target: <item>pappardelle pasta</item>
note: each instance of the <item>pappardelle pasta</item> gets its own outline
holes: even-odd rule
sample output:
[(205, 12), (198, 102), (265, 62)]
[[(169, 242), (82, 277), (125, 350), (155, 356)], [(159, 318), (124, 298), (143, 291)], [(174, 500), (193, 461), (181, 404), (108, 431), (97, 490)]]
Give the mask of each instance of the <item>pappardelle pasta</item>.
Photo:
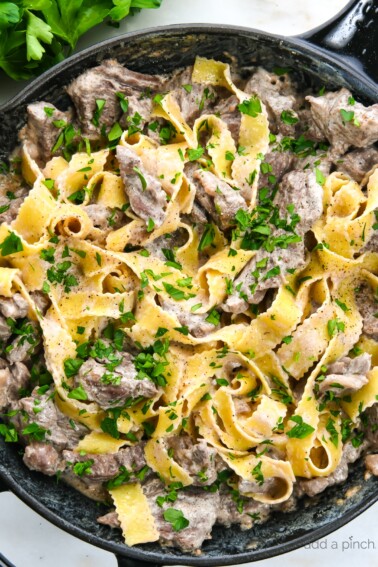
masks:
[(368, 470), (377, 475), (378, 320), (376, 310), (378, 283), (377, 225), (378, 195), (378, 105), (364, 107), (346, 89), (317, 95), (298, 93), (287, 69), (231, 70), (227, 63), (197, 57), (193, 67), (166, 76), (138, 74), (111, 60), (85, 72), (66, 89), (76, 108), (63, 111), (44, 101), (28, 107), (28, 122), (20, 134), (21, 145), (11, 160), (12, 170), (0, 178), (0, 336), (2, 352), (0, 362), (0, 432), (6, 440), (24, 443), (24, 462), (31, 469), (58, 476), (92, 498), (112, 504), (112, 510), (98, 521), (122, 529), (127, 546), (156, 541), (191, 551), (199, 550), (215, 523), (238, 523), (244, 529), (267, 519), (272, 511), (293, 509), (299, 496), (312, 496), (347, 477), (349, 464), (365, 453)]

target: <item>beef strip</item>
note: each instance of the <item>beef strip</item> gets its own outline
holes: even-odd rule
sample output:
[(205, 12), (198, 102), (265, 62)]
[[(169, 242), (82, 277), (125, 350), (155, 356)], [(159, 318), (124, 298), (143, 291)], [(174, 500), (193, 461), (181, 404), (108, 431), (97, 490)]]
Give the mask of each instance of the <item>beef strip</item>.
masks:
[[(358, 148), (364, 148), (373, 144), (378, 140), (378, 104), (367, 107), (357, 102), (350, 104), (353, 99), (351, 92), (343, 88), (338, 91), (331, 92), (319, 97), (309, 96), (305, 98), (310, 102), (312, 115), (315, 122), (331, 144), (336, 155), (344, 154), (350, 146), (354, 146)], [(354, 114), (349, 115), (341, 111)]]
[(240, 193), (240, 192), (234, 189), (227, 183), (209, 171), (198, 169), (193, 173), (193, 179), (198, 182), (196, 185), (196, 197), (199, 183), (202, 187), (201, 194), (204, 191), (211, 201), (211, 207), (208, 211), (223, 231), (235, 224), (235, 215), (239, 209), (247, 210), (247, 205), (245, 200)]
[(219, 505), (217, 511), (217, 516), (216, 523), (229, 527), (233, 524), (239, 524), (242, 530), (250, 529), (257, 520), (260, 523), (264, 522), (268, 517), (271, 511), (271, 506), (254, 500), (251, 498), (242, 498), (237, 502), (232, 493), (228, 487), (221, 487), (219, 494)]
[(182, 435), (180, 436), (172, 436), (167, 439), (167, 444), (173, 451), (173, 460), (175, 461), (191, 475), (194, 481), (194, 485), (203, 486), (207, 486), (213, 484), (217, 479), (217, 459), (216, 461), (217, 451), (213, 448), (208, 446), (205, 440), (201, 439), (196, 442), (188, 435)]
[(75, 385), (81, 384), (87, 394), (89, 400), (98, 403), (102, 408), (107, 409), (123, 403), (127, 398), (131, 397), (135, 398), (141, 396), (148, 398), (152, 397), (157, 393), (157, 389), (154, 383), (150, 380), (145, 378), (141, 380), (137, 379), (137, 372), (133, 363), (131, 357), (128, 353), (124, 353), (122, 362), (111, 372), (102, 364), (92, 359), (87, 360), (81, 367), (75, 378)]
[(13, 365), (9, 366), (8, 362), (3, 359), (0, 359), (0, 411), (13, 406), (18, 399), (20, 390), (26, 388), (30, 378), (30, 374), (28, 368), (21, 362), (17, 362)]
[(4, 317), (0, 316), (0, 341), (4, 342), (8, 340), (12, 333), (11, 329), (6, 320)]
[(366, 429), (365, 436), (366, 440), (369, 445), (369, 451), (378, 452), (378, 403), (375, 403), (374, 405), (367, 409), (365, 413), (366, 417)]
[(28, 188), (23, 185), (23, 180), (16, 175), (8, 174), (6, 175), (0, 174), (0, 211), (0, 224), (5, 223), (10, 224), (17, 216), (20, 207), (28, 192)]
[(11, 297), (0, 297), (0, 311), (2, 315), (6, 318), (18, 319), (26, 317), (28, 313), (29, 305), (27, 301), (23, 297), (20, 293), (16, 293)]
[[(178, 547), (184, 551), (193, 552), (200, 548), (204, 540), (211, 538), (211, 530), (219, 513), (220, 498), (217, 492), (213, 493), (207, 492), (194, 488), (188, 488), (177, 492), (177, 500), (170, 505), (164, 504), (162, 508), (157, 505), (156, 501), (157, 497), (165, 495), (164, 485), (157, 479), (151, 479), (142, 487), (146, 496), (158, 530), (160, 535), (159, 541), (164, 545)], [(185, 518), (189, 520), (189, 526), (178, 532), (174, 531), (171, 524), (165, 520), (163, 515), (165, 510), (172, 507), (182, 511)], [(115, 528), (119, 528), (120, 524), (116, 510), (110, 512), (96, 519), (100, 523)], [(228, 504), (223, 511), (224, 516), (231, 516)], [(248, 516), (244, 514), (246, 521)]]
[(150, 253), (163, 261), (168, 261), (164, 254), (163, 250), (171, 250), (175, 251), (175, 249), (179, 248), (185, 245), (188, 239), (188, 231), (182, 228), (178, 228), (178, 229), (171, 233), (160, 236), (149, 243), (145, 247)]
[(286, 136), (293, 136), (295, 133), (295, 124), (287, 124), (282, 120), (281, 115), (283, 111), (289, 111), (293, 117), (298, 117), (295, 110), (298, 105), (295, 96), (295, 92), (288, 74), (280, 77), (271, 73), (260, 67), (247, 82), (244, 89), (246, 93), (256, 94), (262, 101), (265, 104), (268, 114), (271, 130), (275, 133), (279, 132)]
[(324, 491), (327, 487), (344, 482), (348, 476), (348, 465), (356, 461), (360, 456), (366, 445), (361, 445), (358, 447), (353, 447), (352, 443), (348, 441), (344, 446), (342, 456), (340, 462), (334, 472), (326, 477), (318, 477), (311, 479), (298, 479), (295, 487), (296, 495), (299, 496), (307, 495), (312, 497)]
[[(197, 83), (191, 83), (192, 67), (176, 72), (166, 85), (166, 90), (170, 92), (177, 102), (180, 108), (182, 116), (189, 126), (193, 126), (194, 122), (199, 116), (213, 111), (213, 107), (217, 99), (217, 92), (213, 87), (204, 85)], [(182, 86), (190, 84), (191, 88), (187, 90)]]
[(305, 139), (317, 142), (325, 142), (326, 140), (325, 136), (323, 132), (318, 126), (314, 120), (311, 112), (310, 108), (304, 108), (297, 111), (299, 120), (296, 126), (296, 137), (303, 135)]
[(52, 476), (64, 468), (64, 464), (58, 452), (51, 444), (33, 441), (28, 445), (26, 446), (23, 458), (24, 463), (29, 469), (37, 471), (49, 476)]
[[(141, 160), (135, 152), (130, 149), (123, 146), (117, 146), (116, 153), (120, 168), (121, 176), (124, 184), (125, 192), (128, 198), (132, 211), (147, 223), (151, 218), (157, 227), (161, 226), (165, 218), (166, 214), (165, 210), (167, 203), (167, 196), (158, 180), (154, 177), (146, 172)], [(146, 184), (146, 188), (143, 188), (141, 176), (143, 176)], [(139, 170), (139, 175), (135, 170)]]
[(152, 99), (148, 97), (141, 98), (140, 92), (138, 95), (130, 95), (127, 97), (128, 105), (127, 113), (123, 115), (120, 121), (121, 128), (128, 129), (131, 124), (133, 128), (137, 128), (142, 131), (146, 123), (150, 121), (153, 107)]
[(358, 183), (360, 183), (368, 172), (376, 165), (378, 165), (378, 151), (374, 146), (362, 149), (356, 149), (347, 153), (338, 160), (335, 160), (334, 165), (336, 170), (345, 173)]
[(203, 337), (217, 330), (220, 326), (219, 324), (215, 325), (206, 321), (208, 314), (198, 314), (187, 311), (177, 302), (170, 301), (159, 297), (161, 307), (165, 311), (174, 316), (176, 316), (181, 326), (186, 326), (191, 334), (195, 337)]
[[(267, 290), (278, 287), (282, 283), (288, 269), (293, 270), (303, 266), (305, 262), (305, 250), (303, 241), (291, 244), (286, 248), (275, 248), (270, 254), (264, 249), (259, 249), (256, 254), (247, 264), (234, 281), (234, 290), (223, 306), (223, 310), (235, 313), (240, 313), (248, 309), (248, 303), (255, 304), (260, 303), (264, 297)], [(323, 208), (322, 201), (322, 188), (316, 181), (314, 173), (309, 171), (292, 171), (284, 176), (275, 199), (278, 209), (280, 218), (288, 218), (287, 206), (295, 204), (295, 211), (301, 219), (294, 230), (302, 238), (320, 216)], [(272, 233), (275, 237), (289, 233), (272, 226)], [(267, 277), (269, 271), (278, 266), (281, 272), (273, 277)], [(256, 268), (262, 260), (267, 262), (264, 266), (257, 269), (258, 276), (256, 279)], [(240, 293), (245, 294), (247, 298), (241, 297)]]
[(36, 322), (30, 320), (27, 324), (27, 335), (16, 336), (16, 337), (7, 348), (6, 358), (10, 363), (27, 362), (31, 359), (31, 356), (37, 352), (41, 345), (41, 338), (39, 326)]
[(371, 362), (371, 354), (363, 353), (355, 358), (343, 357), (329, 366), (327, 372), (326, 377), (319, 385), (319, 392), (323, 394), (328, 391), (336, 393), (338, 397), (355, 393), (369, 382), (366, 373), (370, 370)]
[[(228, 298), (223, 307), (225, 311), (233, 313), (240, 313), (248, 309), (248, 303), (252, 304), (257, 304), (261, 302), (266, 294), (267, 290), (279, 287), (284, 280), (288, 269), (297, 269), (304, 265), (304, 245), (302, 241), (298, 243), (289, 245), (286, 249), (276, 248), (272, 253), (268, 253), (265, 249), (258, 250), (256, 254), (247, 264), (234, 282), (234, 291)], [(256, 272), (256, 265), (267, 258), (264, 268), (257, 269), (259, 276), (257, 280), (252, 272)], [(270, 277), (266, 277), (269, 271), (277, 266), (280, 266), (280, 274)], [(244, 298), (240, 296), (240, 292), (245, 293), (248, 298), (248, 302)], [(241, 284), (240, 290), (236, 288)]]
[(94, 482), (105, 482), (117, 476), (120, 472), (120, 467), (123, 467), (130, 472), (130, 482), (135, 482), (135, 477), (132, 473), (136, 473), (142, 469), (146, 464), (144, 453), (144, 442), (137, 445), (119, 449), (116, 453), (97, 454), (87, 453), (81, 456), (78, 452), (67, 450), (63, 451), (63, 457), (70, 469), (77, 463), (88, 461), (94, 462), (82, 477), (82, 480), (87, 484)]
[(294, 159), (294, 155), (287, 151), (282, 152), (274, 151), (269, 151), (264, 157), (264, 162), (269, 164), (273, 170), (264, 174), (260, 173), (258, 180), (258, 189), (261, 189), (263, 187), (270, 186), (269, 177), (274, 175), (275, 179), (275, 183), (280, 183), (284, 175), (291, 170), (293, 165)]
[(208, 219), (204, 210), (199, 204), (194, 201), (192, 209), (190, 213), (181, 216), (181, 221), (186, 222), (191, 226), (202, 226), (208, 222)]
[(241, 114), (237, 107), (240, 102), (236, 95), (232, 95), (228, 97), (220, 100), (219, 100), (212, 110), (213, 113), (220, 117), (221, 120), (225, 122), (235, 142), (238, 143), (239, 139), (240, 126), (241, 122)]
[(40, 314), (45, 315), (47, 311), (51, 304), (51, 302), (48, 296), (48, 295), (41, 291), (37, 290), (38, 291), (31, 292), (30, 295), (33, 300), (35, 303), (37, 309), (39, 310)]
[(378, 341), (378, 320), (376, 316), (378, 312), (378, 302), (374, 293), (370, 286), (366, 283), (364, 283), (359, 286), (355, 296), (358, 309), (363, 319), (363, 330), (364, 334), (373, 339)]
[[(146, 496), (158, 530), (160, 535), (159, 541), (164, 545), (177, 547), (185, 551), (192, 552), (200, 548), (204, 540), (211, 538), (211, 530), (216, 520), (219, 501), (219, 496), (218, 492), (206, 492), (199, 488), (187, 488), (183, 490), (178, 490), (177, 495), (177, 500), (172, 504), (165, 503), (160, 508), (156, 502), (156, 497), (165, 495), (164, 486), (159, 480), (152, 479), (143, 485), (143, 491)], [(183, 512), (183, 516), (189, 521), (189, 526), (179, 531), (175, 531), (170, 523), (164, 519), (163, 515), (165, 510), (172, 507)]]
[[(82, 126), (83, 134), (92, 138), (98, 138), (102, 124), (109, 129), (122, 116), (122, 110), (120, 104), (120, 100), (115, 94), (121, 92), (126, 98), (130, 97), (129, 106), (129, 114), (137, 112), (142, 116), (144, 120), (149, 118), (151, 101), (143, 102), (138, 106), (138, 100), (142, 94), (151, 91), (156, 92), (164, 89), (165, 80), (162, 76), (142, 74), (129, 70), (115, 60), (106, 60), (96, 67), (90, 69), (83, 73), (70, 84), (67, 91), (73, 101)], [(96, 109), (96, 99), (105, 101), (99, 120), (99, 127), (92, 123)]]
[(107, 232), (116, 230), (122, 226), (125, 222), (125, 215), (121, 210), (117, 209), (114, 210), (111, 208), (101, 204), (94, 203), (83, 207), (84, 211), (88, 214), (89, 218), (92, 220), (94, 227)]
[(370, 454), (365, 457), (365, 465), (368, 471), (374, 475), (374, 476), (378, 476), (378, 454)]
[[(43, 167), (52, 157), (52, 150), (61, 131), (62, 126), (55, 126), (54, 122), (59, 123), (60, 121), (65, 124), (71, 123), (72, 117), (72, 111), (64, 112), (57, 109), (54, 105), (43, 101), (30, 104), (27, 108), (28, 121), (26, 126), (20, 133), (20, 138), (27, 146), (31, 158), (35, 160), (39, 166)], [(51, 116), (45, 112), (45, 108), (50, 108), (52, 112)]]
[(53, 401), (54, 392), (51, 388), (44, 394), (38, 394), (38, 388), (35, 388), (30, 396), (22, 398), (18, 403), (18, 408), (22, 411), (11, 418), (11, 420), (22, 437), (22, 431), (30, 424), (34, 423), (45, 430), (45, 440), (51, 443), (55, 449), (59, 451), (65, 448), (72, 448), (76, 446), (81, 438), (87, 433), (87, 428), (69, 418), (60, 411)]

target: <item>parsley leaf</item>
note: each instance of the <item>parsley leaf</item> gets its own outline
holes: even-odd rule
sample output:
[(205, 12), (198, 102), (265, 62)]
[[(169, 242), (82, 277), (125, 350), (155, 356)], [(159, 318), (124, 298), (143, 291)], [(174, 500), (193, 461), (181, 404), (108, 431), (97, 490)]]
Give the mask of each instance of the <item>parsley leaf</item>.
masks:
[(189, 526), (189, 520), (185, 518), (182, 511), (174, 508), (167, 508), (163, 514), (164, 519), (171, 524), (174, 531), (180, 531), (184, 529)]
[(14, 233), (10, 232), (9, 234), (3, 241), (0, 245), (1, 252), (1, 256), (6, 256), (23, 251), (23, 246), (20, 238)]
[(315, 428), (308, 424), (304, 422), (302, 417), (297, 415), (297, 416), (293, 415), (290, 419), (290, 421), (294, 421), (297, 425), (296, 425), (286, 433), (289, 438), (295, 438), (302, 439), (306, 437), (315, 431)]
[(246, 100), (239, 104), (238, 107), (239, 111), (243, 114), (250, 115), (248, 116), (255, 117), (262, 112), (262, 108), (260, 99), (255, 95), (248, 100)]

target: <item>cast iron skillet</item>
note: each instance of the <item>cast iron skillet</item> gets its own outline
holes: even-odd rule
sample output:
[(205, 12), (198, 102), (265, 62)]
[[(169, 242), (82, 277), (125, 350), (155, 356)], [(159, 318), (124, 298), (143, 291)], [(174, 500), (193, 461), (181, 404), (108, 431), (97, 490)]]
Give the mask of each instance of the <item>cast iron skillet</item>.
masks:
[[(262, 64), (269, 69), (275, 66), (287, 66), (294, 70), (303, 84), (313, 83), (316, 88), (326, 84), (327, 90), (345, 85), (364, 103), (377, 102), (378, 59), (378, 8), (376, 2), (369, 0), (352, 0), (340, 13), (323, 26), (301, 36), (285, 38), (245, 28), (219, 25), (177, 25), (136, 32), (103, 42), (75, 55), (44, 74), (28, 86), (10, 102), (0, 109), (0, 160), (4, 159), (17, 143), (17, 132), (25, 120), (25, 107), (29, 102), (47, 99), (62, 109), (70, 103), (62, 88), (87, 68), (108, 57), (114, 57), (134, 70), (151, 73), (168, 72), (175, 68), (193, 63), (196, 54), (226, 60), (231, 56), (236, 57), (240, 65)], [(33, 509), (61, 528), (90, 543), (115, 553), (121, 567), (134, 567), (181, 564), (188, 565), (220, 566), (259, 560), (281, 554), (310, 543), (332, 532), (362, 513), (378, 499), (378, 482), (374, 477), (365, 482), (363, 478), (364, 467), (361, 462), (353, 466), (347, 481), (343, 485), (326, 490), (309, 505), (304, 500), (300, 502), (298, 511), (288, 514), (276, 513), (267, 523), (242, 533), (237, 526), (229, 529), (215, 527), (212, 539), (204, 544), (202, 555), (194, 556), (170, 549), (162, 549), (158, 544), (146, 544), (132, 549), (123, 544), (119, 531), (97, 524), (96, 517), (105, 512), (105, 507), (100, 507), (71, 488), (39, 473), (29, 471), (23, 464), (19, 454), (19, 447), (0, 440), (0, 481), (3, 489), (10, 489)], [(352, 497), (346, 497), (347, 490), (357, 485), (361, 487)]]

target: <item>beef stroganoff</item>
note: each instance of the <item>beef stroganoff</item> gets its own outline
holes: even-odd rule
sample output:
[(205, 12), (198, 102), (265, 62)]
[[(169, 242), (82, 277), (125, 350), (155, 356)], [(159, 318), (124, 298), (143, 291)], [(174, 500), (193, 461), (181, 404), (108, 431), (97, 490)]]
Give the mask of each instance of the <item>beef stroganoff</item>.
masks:
[(344, 88), (336, 92), (302, 92), (287, 69), (232, 69), (224, 63), (197, 57), (193, 66), (166, 76), (138, 74), (111, 60), (86, 71), (66, 88), (74, 106), (63, 112), (46, 101), (29, 104), (27, 121), (7, 171), (0, 176), (0, 388), (1, 434), (7, 442), (22, 442), (24, 463), (31, 469), (63, 480), (93, 499), (110, 504), (111, 510), (97, 521), (122, 530), (127, 546), (156, 541), (197, 553), (215, 523), (246, 529), (266, 520), (272, 512), (293, 510), (302, 495), (313, 496), (348, 477), (348, 465), (364, 454), (368, 472), (378, 475), (377, 437), (378, 355), (378, 235), (378, 105), (366, 107)]

